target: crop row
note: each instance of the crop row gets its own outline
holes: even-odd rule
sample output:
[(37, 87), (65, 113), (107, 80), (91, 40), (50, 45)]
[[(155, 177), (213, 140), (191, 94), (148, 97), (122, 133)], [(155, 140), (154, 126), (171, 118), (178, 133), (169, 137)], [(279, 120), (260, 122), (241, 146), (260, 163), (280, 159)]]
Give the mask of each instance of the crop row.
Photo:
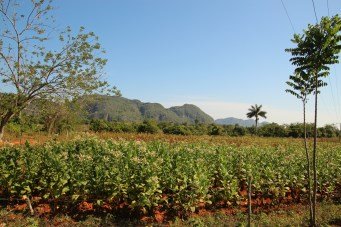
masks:
[[(0, 197), (38, 196), (48, 201), (67, 201), (72, 204), (89, 200), (95, 200), (99, 204), (106, 202), (126, 205), (133, 209), (143, 209), (150, 210), (159, 206), (185, 211), (194, 210), (201, 204), (232, 203), (237, 203), (245, 199), (240, 192), (245, 189), (247, 176), (252, 175), (253, 179), (252, 188), (256, 195), (277, 201), (292, 192), (305, 192), (307, 184), (304, 153), (300, 145), (270, 147), (217, 145), (197, 142), (191, 143), (143, 142), (103, 140), (92, 139), (79, 139), (62, 143), (53, 142), (38, 146), (12, 147), (7, 147), (0, 149)], [(319, 193), (327, 197), (333, 194), (341, 184), (341, 147), (325, 146), (319, 151), (318, 172), (318, 183)]]

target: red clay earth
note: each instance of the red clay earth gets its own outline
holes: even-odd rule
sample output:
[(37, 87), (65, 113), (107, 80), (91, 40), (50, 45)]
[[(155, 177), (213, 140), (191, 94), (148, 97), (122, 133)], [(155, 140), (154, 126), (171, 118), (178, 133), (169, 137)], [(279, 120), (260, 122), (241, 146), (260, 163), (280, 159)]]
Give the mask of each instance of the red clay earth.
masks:
[[(73, 207), (61, 206), (54, 210), (51, 208), (50, 204), (38, 197), (31, 198), (33, 209), (34, 207), (35, 216), (51, 220), (57, 214), (66, 214), (70, 217), (72, 217), (75, 222), (89, 215), (102, 217), (110, 213), (114, 213), (116, 217), (122, 220), (132, 217), (145, 223), (163, 223), (165, 224), (177, 217), (195, 217), (211, 215), (218, 212), (228, 215), (234, 215), (241, 212), (247, 212), (247, 201), (245, 199), (235, 206), (229, 203), (221, 201), (216, 203), (213, 205), (207, 205), (203, 203), (199, 203), (195, 212), (191, 213), (179, 212), (174, 211), (174, 209), (160, 206), (157, 207), (152, 211), (148, 213), (144, 210), (135, 211), (131, 209), (127, 203), (123, 202), (105, 202), (100, 206), (95, 203), (88, 201), (84, 201)], [(301, 193), (298, 191), (292, 190), (286, 193), (286, 196), (278, 200), (273, 204), (272, 198), (259, 194), (253, 195), (252, 202), (252, 211), (256, 214), (261, 212), (268, 213), (279, 210), (291, 210), (301, 214), (304, 205), (301, 200)], [(19, 218), (24, 218), (28, 211), (28, 206), (24, 200), (19, 200), (11, 199), (5, 203), (2, 201), (2, 207), (7, 207), (7, 210), (14, 212), (7, 217), (8, 220)], [(247, 198), (247, 192), (242, 182), (240, 187), (243, 188), (239, 193), (243, 198)], [(340, 199), (340, 188), (338, 187), (334, 193), (335, 198)], [(163, 195), (163, 198), (167, 198), (167, 195)], [(53, 223), (56, 224), (64, 224), (62, 223)], [(320, 193), (318, 197), (322, 197)]]
[[(116, 213), (118, 217), (122, 216), (122, 220), (126, 217), (135, 217), (136, 219), (146, 223), (151, 223), (155, 222), (160, 223), (166, 223), (172, 220), (177, 216), (183, 216), (185, 213), (172, 213), (168, 210), (162, 207), (163, 206), (156, 207), (152, 213), (146, 214), (146, 212), (132, 211), (126, 203), (113, 204), (111, 203), (103, 203), (100, 207), (95, 203), (84, 201), (80, 203), (72, 209), (67, 208), (66, 210), (57, 209), (54, 214), (49, 203), (43, 202), (40, 198), (36, 197), (32, 199), (35, 216), (46, 218), (50, 218), (55, 216), (55, 213), (64, 214), (74, 218), (76, 222), (79, 215), (104, 215), (108, 213)], [(266, 213), (277, 210), (292, 210), (299, 206), (303, 206), (298, 195), (293, 196), (291, 191), (277, 205), (273, 205), (271, 198), (264, 198), (260, 195), (252, 199), (253, 213), (265, 212)], [(223, 213), (227, 215), (234, 215), (239, 212), (247, 212), (247, 201), (243, 200), (238, 206), (232, 206), (223, 202), (216, 203), (213, 208), (211, 205), (207, 206), (203, 203), (198, 204), (197, 209), (194, 213), (186, 214), (184, 215), (188, 217), (193, 217), (211, 215), (217, 212)], [(28, 211), (28, 207), (24, 200), (19, 203), (11, 202), (7, 204), (7, 210), (10, 211), (17, 212), (20, 214), (10, 214), (9, 218), (16, 218), (16, 216)], [(248, 193), (244, 190), (239, 193), (245, 198)]]
[[(211, 210), (205, 207), (200, 208), (195, 212), (190, 214), (188, 217), (199, 217), (211, 215), (217, 212), (226, 214), (227, 215), (234, 215), (240, 212), (247, 212), (247, 207), (244, 203), (238, 207), (222, 207), (217, 209)], [(268, 213), (279, 210), (289, 210), (294, 211), (298, 213), (302, 213), (303, 207), (302, 209), (303, 204), (287, 203), (289, 204), (279, 204), (275, 206), (269, 206), (253, 205), (253, 213), (259, 213), (261, 212)], [(165, 211), (157, 210), (154, 211), (153, 216), (143, 215), (135, 218), (145, 223), (163, 223), (165, 224), (175, 218), (169, 214)], [(94, 204), (89, 202), (83, 202), (78, 205), (78, 209), (72, 212), (75, 214), (85, 212), (89, 215), (99, 214), (102, 210), (115, 210), (115, 208), (110, 206), (108, 203), (99, 208), (94, 208)], [(19, 213), (9, 213), (8, 220), (24, 219), (23, 212), (28, 209), (26, 203), (22, 204), (18, 204), (12, 205), (7, 206), (7, 210), (17, 212)], [(35, 217), (36, 216), (48, 219), (55, 216), (55, 215), (51, 213), (51, 208), (49, 204), (45, 204), (34, 204)], [(65, 224), (60, 221), (56, 221), (53, 225), (61, 225)], [(68, 213), (69, 216), (74, 217), (74, 215)], [(255, 204), (264, 203), (262, 202), (255, 202)], [(267, 203), (271, 199), (266, 199)], [(78, 220), (75, 218), (75, 222)], [(118, 206), (116, 209), (120, 207)]]
[(34, 139), (27, 139), (23, 140), (17, 139), (16, 140), (12, 140), (9, 142), (1, 142), (0, 140), (0, 147), (3, 146), (7, 145), (12, 146), (18, 146), (23, 145), (27, 142), (26, 141), (31, 145), (35, 145), (39, 143)]
[(85, 201), (85, 202), (80, 203), (78, 207), (79, 210), (82, 211), (93, 211), (94, 209), (93, 204)]

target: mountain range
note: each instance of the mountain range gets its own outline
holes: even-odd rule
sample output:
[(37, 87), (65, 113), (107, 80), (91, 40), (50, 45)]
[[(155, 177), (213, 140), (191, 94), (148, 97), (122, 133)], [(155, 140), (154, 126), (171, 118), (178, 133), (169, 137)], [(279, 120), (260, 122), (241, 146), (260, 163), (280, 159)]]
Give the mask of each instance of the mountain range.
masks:
[[(102, 119), (110, 121), (139, 122), (150, 119), (159, 122), (189, 123), (194, 123), (198, 120), (198, 123), (210, 124), (214, 123), (220, 125), (233, 125), (237, 124), (241, 126), (248, 127), (255, 125), (255, 120), (251, 119), (244, 120), (232, 117), (214, 120), (213, 118), (196, 106), (191, 104), (185, 104), (181, 106), (176, 106), (168, 108), (163, 107), (161, 104), (157, 103), (141, 102), (140, 100), (132, 99), (128, 99), (123, 97), (113, 96), (96, 95), (87, 98), (87, 116), (91, 119)], [(263, 122), (259, 124), (261, 125), (267, 124), (267, 122)]]
[[(230, 118), (219, 119), (215, 120), (215, 123), (219, 125), (233, 125), (237, 124), (241, 126), (248, 127), (254, 126), (255, 124), (255, 120), (251, 119), (249, 119), (245, 120), (232, 117), (228, 117)], [(259, 123), (260, 126), (266, 124), (268, 124), (268, 122), (263, 122)]]
[(88, 117), (91, 119), (102, 119), (110, 121), (115, 121), (138, 122), (148, 119), (156, 120), (158, 122), (190, 123), (195, 123), (196, 120), (200, 123), (209, 124), (214, 123), (214, 119), (196, 106), (191, 104), (185, 104), (182, 106), (178, 106), (167, 108), (158, 103), (145, 103), (138, 100), (131, 100), (126, 98), (114, 96), (97, 96), (96, 98), (92, 98), (87, 101)]

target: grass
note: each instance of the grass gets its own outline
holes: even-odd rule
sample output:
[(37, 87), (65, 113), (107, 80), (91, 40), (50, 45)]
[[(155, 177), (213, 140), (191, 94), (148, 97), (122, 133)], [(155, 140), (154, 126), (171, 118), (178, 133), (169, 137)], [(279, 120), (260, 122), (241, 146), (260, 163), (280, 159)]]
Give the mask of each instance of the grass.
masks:
[[(307, 226), (308, 220), (308, 208), (301, 205), (295, 205), (297, 206), (292, 206), (288, 209), (282, 210), (282, 209), (268, 213), (263, 212), (252, 216), (252, 226)], [(247, 226), (247, 218), (245, 214), (240, 212), (235, 215), (226, 215), (222, 213), (217, 212), (216, 214), (199, 217), (193, 217), (188, 219), (184, 221), (179, 219), (170, 224), (172, 226), (218, 226)], [(318, 224), (321, 226), (341, 226), (341, 205), (339, 204), (322, 203), (318, 205), (317, 216)]]

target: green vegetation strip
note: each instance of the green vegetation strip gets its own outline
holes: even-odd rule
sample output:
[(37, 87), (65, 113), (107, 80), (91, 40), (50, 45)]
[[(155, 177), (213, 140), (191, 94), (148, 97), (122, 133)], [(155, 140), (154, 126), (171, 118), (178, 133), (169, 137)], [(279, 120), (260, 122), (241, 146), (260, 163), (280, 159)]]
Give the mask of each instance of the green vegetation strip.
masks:
[[(93, 201), (100, 206), (105, 202), (118, 205), (123, 204), (129, 208), (150, 211), (158, 207), (180, 211), (194, 211), (203, 204), (208, 205), (214, 205), (219, 203), (238, 204), (246, 199), (240, 192), (245, 189), (247, 174), (252, 174), (254, 196), (260, 198), (270, 198), (273, 203), (279, 202), (288, 195), (301, 197), (306, 190), (307, 181), (305, 175), (305, 157), (300, 143), (294, 143), (283, 146), (257, 146), (253, 145), (239, 147), (231, 145), (217, 145), (199, 142), (191, 143), (144, 142), (103, 140), (88, 138), (61, 143), (51, 142), (41, 146), (7, 147), (0, 149), (0, 198), (20, 198), (24, 195), (37, 197), (41, 197), (45, 200), (60, 203), (76, 204), (83, 201)], [(340, 189), (341, 177), (341, 147), (330, 144), (324, 143), (319, 151), (318, 168), (318, 191), (322, 198), (330, 198)]]

